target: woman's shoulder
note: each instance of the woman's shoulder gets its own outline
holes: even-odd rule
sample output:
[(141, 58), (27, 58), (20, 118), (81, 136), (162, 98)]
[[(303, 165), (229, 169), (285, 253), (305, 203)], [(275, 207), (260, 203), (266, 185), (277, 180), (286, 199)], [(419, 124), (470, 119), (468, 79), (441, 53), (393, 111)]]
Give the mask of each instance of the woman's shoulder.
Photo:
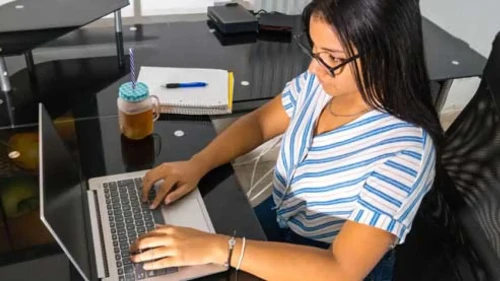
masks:
[(431, 136), (425, 129), (410, 122), (401, 119), (396, 116), (381, 110), (374, 110), (374, 116), (382, 116), (385, 118), (380, 118), (380, 122), (374, 123), (371, 129), (374, 135), (378, 136), (375, 141), (379, 143), (393, 144), (387, 147), (392, 147), (393, 152), (398, 153), (398, 152), (411, 151), (424, 155), (431, 154), (434, 150), (434, 144)]
[(310, 93), (313, 88), (319, 84), (318, 80), (316, 79), (316, 75), (306, 70), (293, 78), (293, 79), (286, 83), (285, 89), (285, 93), (287, 91), (291, 91), (293, 95), (299, 95), (306, 94)]
[(292, 117), (297, 110), (304, 110), (303, 106), (308, 100), (310, 104), (318, 101), (316, 100), (311, 99), (318, 90), (320, 89), (318, 80), (317, 80), (315, 75), (307, 71), (305, 71), (297, 76), (293, 79), (286, 83), (285, 87), (282, 92), (282, 102), (285, 109), (288, 115)]
[(356, 120), (338, 128), (331, 132), (315, 137), (313, 151), (317, 151), (330, 152), (334, 154), (341, 153), (348, 151), (353, 154), (363, 153), (368, 156), (374, 155), (378, 158), (382, 159), (383, 155), (388, 156), (408, 152), (421, 155), (430, 153), (433, 148), (432, 140), (428, 133), (422, 128), (388, 113), (383, 111), (374, 109)]

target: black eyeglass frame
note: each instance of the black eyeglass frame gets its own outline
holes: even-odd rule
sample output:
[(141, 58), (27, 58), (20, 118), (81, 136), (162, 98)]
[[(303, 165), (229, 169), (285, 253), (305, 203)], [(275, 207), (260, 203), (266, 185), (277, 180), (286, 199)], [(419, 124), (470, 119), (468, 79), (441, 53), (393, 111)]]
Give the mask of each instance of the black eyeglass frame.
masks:
[(341, 69), (347, 65), (360, 57), (360, 53), (347, 59), (338, 59), (344, 61), (338, 65), (334, 67), (329, 66), (319, 55), (318, 53), (313, 53), (311, 48), (310, 50), (306, 45), (305, 45), (301, 42), (300, 37), (304, 36), (305, 33), (302, 33), (295, 36), (294, 37), (295, 41), (302, 51), (312, 59), (314, 59), (320, 63), (330, 74), (332, 77), (336, 77), (335, 71)]

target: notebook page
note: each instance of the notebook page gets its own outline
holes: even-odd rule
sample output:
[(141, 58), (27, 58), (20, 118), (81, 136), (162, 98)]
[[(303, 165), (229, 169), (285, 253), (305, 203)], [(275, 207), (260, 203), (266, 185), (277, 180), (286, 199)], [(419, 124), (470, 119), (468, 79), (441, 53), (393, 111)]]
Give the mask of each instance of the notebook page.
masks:
[[(209, 69), (181, 68), (153, 67), (142, 66), (140, 70), (138, 81), (146, 84), (149, 88), (150, 94), (158, 96), (162, 106), (185, 107), (198, 107), (202, 108), (225, 107), (229, 104), (228, 98), (229, 86), (228, 84), (229, 74), (227, 70)], [(167, 89), (163, 86), (168, 83), (187, 83), (190, 82), (205, 82), (209, 84), (206, 87), (192, 88)]]

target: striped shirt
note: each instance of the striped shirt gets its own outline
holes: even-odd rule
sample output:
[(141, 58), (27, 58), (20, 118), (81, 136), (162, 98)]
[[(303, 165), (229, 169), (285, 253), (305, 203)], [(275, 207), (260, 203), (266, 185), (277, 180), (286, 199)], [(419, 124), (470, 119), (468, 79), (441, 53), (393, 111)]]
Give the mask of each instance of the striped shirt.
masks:
[(323, 89), (313, 74), (305, 72), (287, 84), (282, 95), (283, 106), (290, 118), (290, 124), (283, 136), (283, 140), (274, 174), (273, 185), (273, 196), (280, 226), (284, 228), (289, 228), (301, 236), (322, 242), (331, 243), (347, 220), (375, 227), (396, 235), (400, 244), (404, 242), (423, 197), (430, 189), (434, 181), (435, 169), (435, 150), (431, 137), (421, 128), (401, 120), (385, 112), (373, 110), (351, 122), (326, 133), (314, 136), (314, 124), (331, 98)]

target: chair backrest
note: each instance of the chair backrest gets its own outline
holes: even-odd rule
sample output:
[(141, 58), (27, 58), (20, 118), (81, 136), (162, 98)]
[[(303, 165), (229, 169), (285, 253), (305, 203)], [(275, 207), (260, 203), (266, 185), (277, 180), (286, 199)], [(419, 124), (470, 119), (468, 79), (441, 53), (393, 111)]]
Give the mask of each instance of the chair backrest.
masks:
[(500, 106), (500, 32), (493, 45), (493, 49), (484, 72), (480, 86), (472, 99), (446, 132), (442, 159), (437, 168), (436, 182), (433, 189), (424, 199), (405, 244), (398, 249), (395, 276), (394, 280), (440, 280), (467, 281), (500, 280)]
[(484, 72), (482, 81), (476, 94), (446, 133), (446, 143), (443, 154), (443, 165), (454, 184), (457, 195), (456, 200), (449, 202), (453, 213), (463, 228), (490, 280), (500, 280), (500, 106), (500, 32), (493, 45), (493, 49)]

